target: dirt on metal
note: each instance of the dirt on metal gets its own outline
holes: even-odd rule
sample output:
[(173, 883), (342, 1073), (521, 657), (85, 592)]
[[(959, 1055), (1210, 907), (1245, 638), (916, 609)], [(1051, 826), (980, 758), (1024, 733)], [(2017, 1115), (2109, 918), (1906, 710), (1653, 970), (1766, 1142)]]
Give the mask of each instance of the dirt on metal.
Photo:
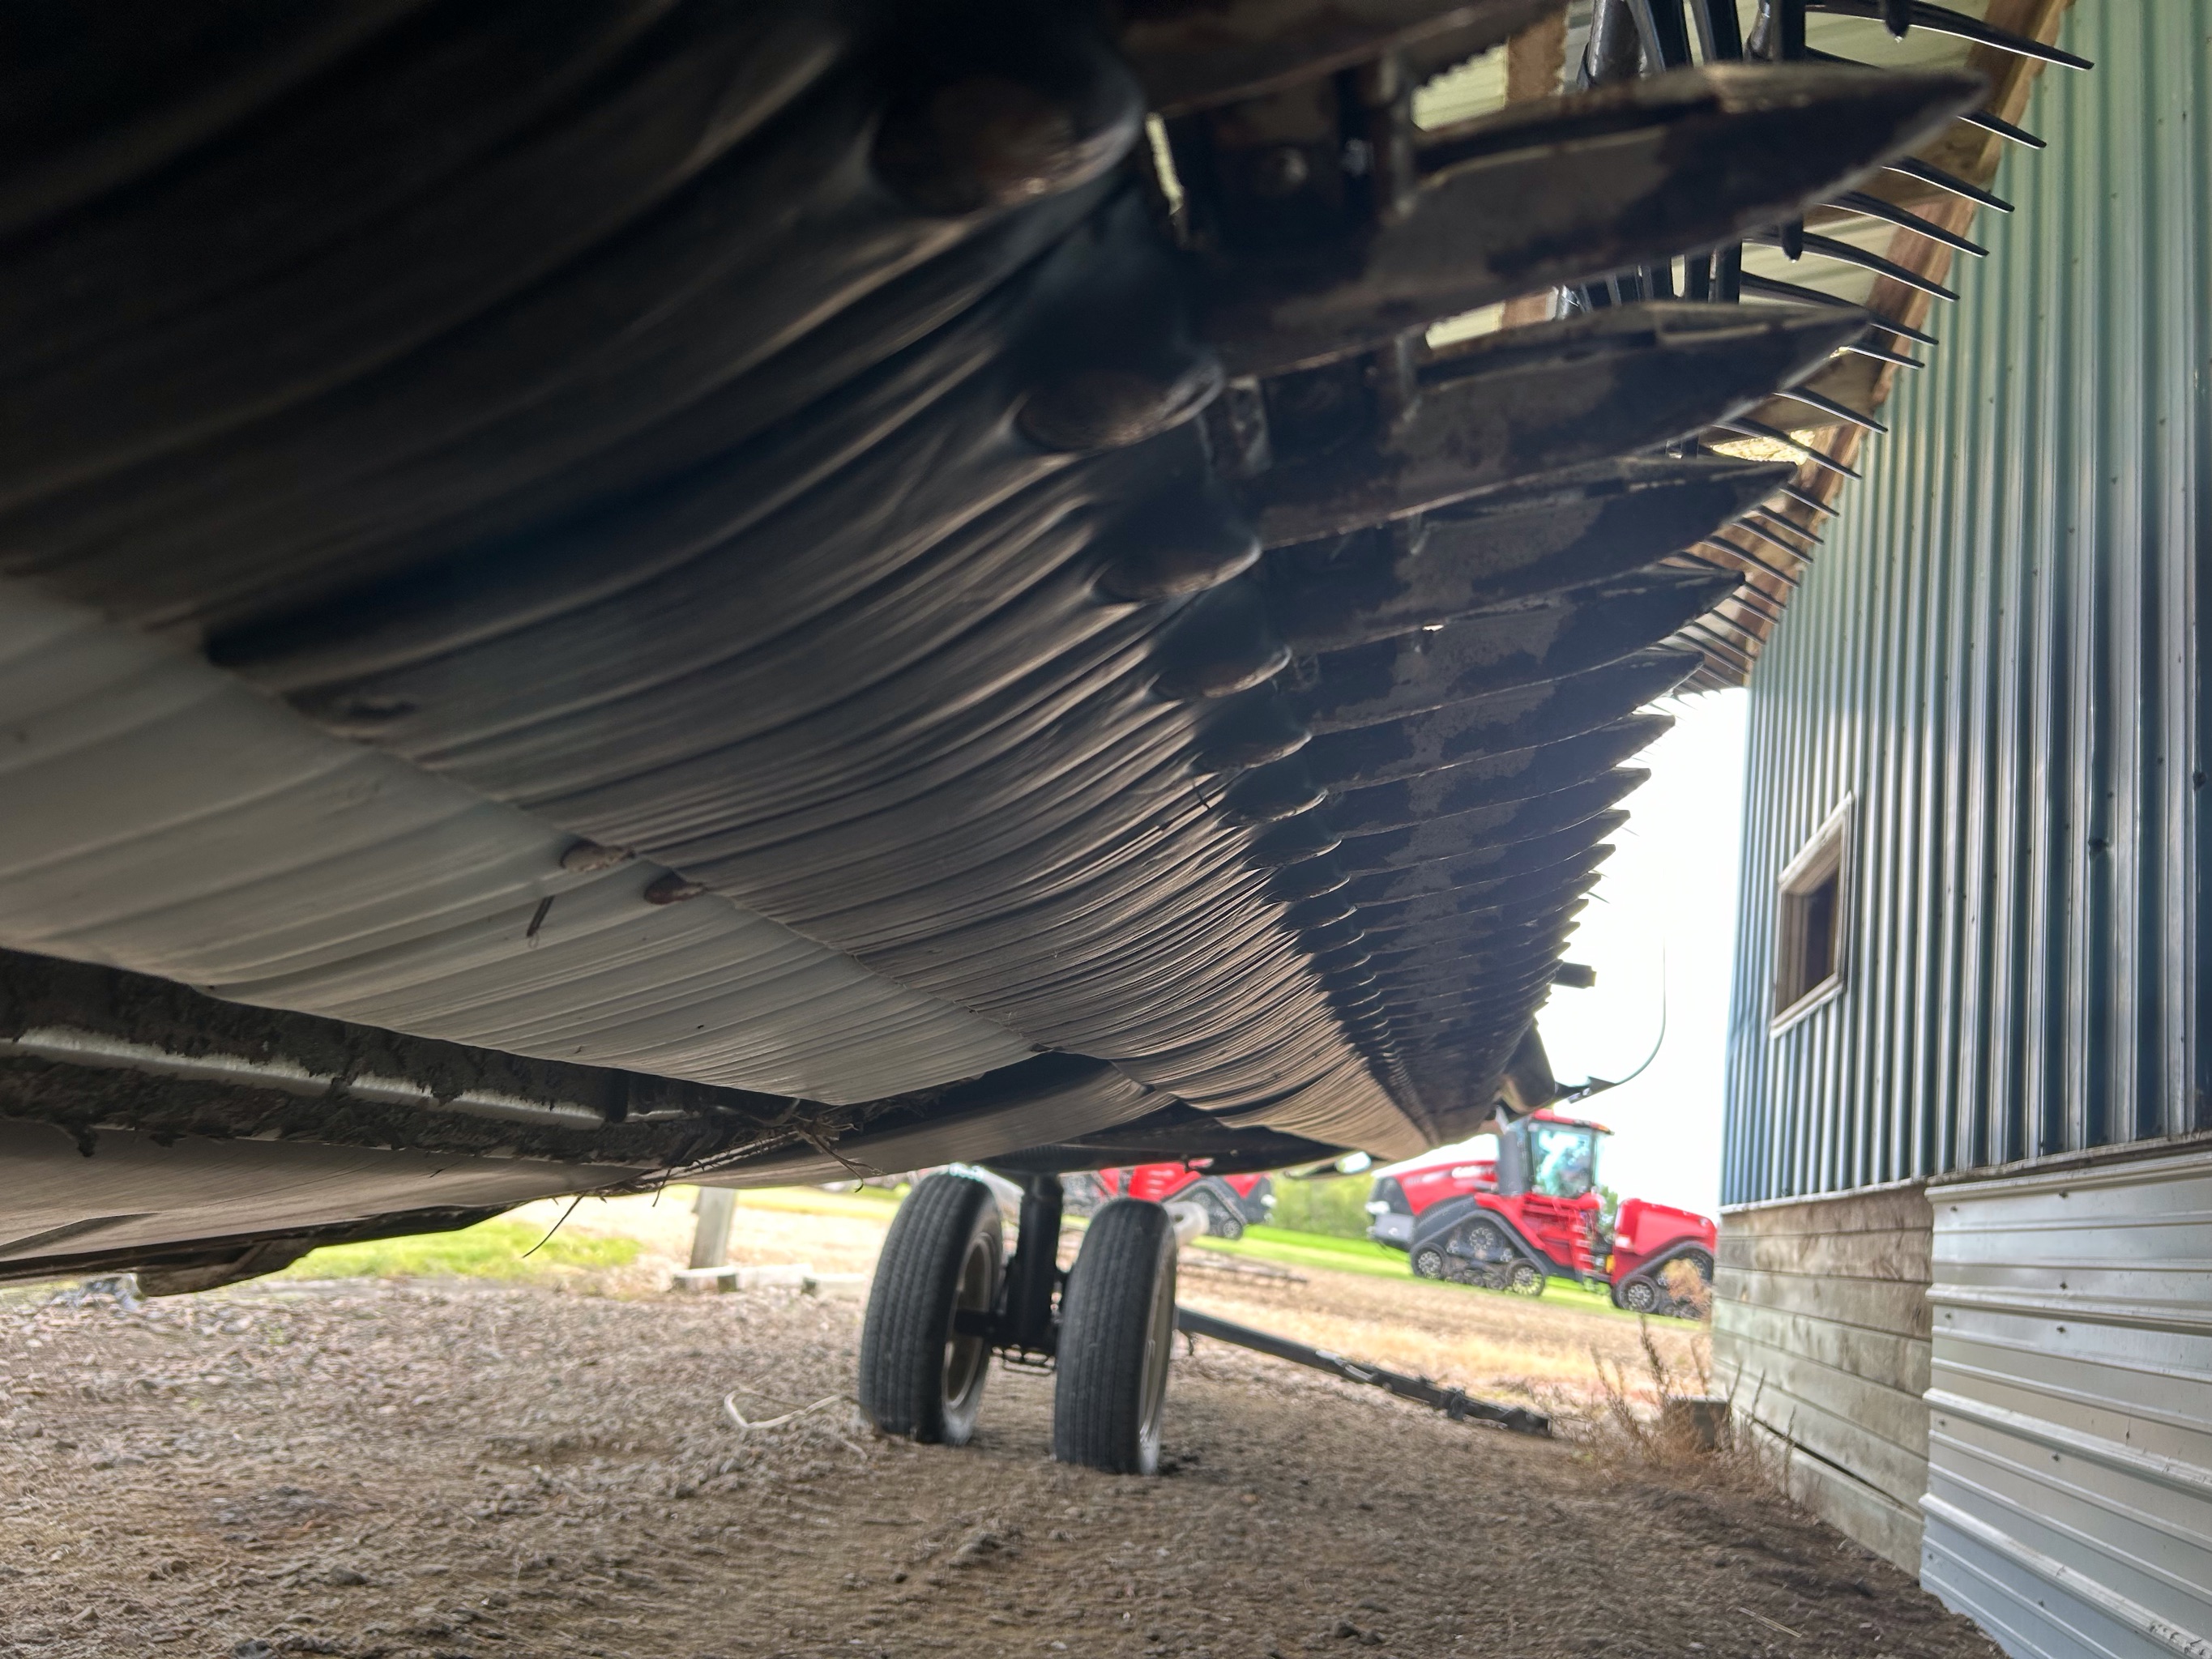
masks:
[(860, 1307), (771, 1291), (704, 1297), (587, 1295), (540, 1286), (350, 1283), (260, 1284), (129, 1309), (107, 1297), (0, 1307), (0, 1654), (49, 1659), (319, 1653), (379, 1659), (591, 1655), (605, 1659), (711, 1659), (711, 1656), (1166, 1656), (1300, 1659), (1306, 1654), (1751, 1659), (1989, 1656), (1996, 1650), (1899, 1572), (1742, 1482), (1622, 1462), (1576, 1440), (1540, 1442), (1449, 1422), (1385, 1397), (1211, 1344), (1178, 1357), (1171, 1384), (1168, 1473), (1156, 1480), (1103, 1476), (1049, 1462), (1050, 1379), (994, 1373), (976, 1443), (958, 1450), (877, 1440), (848, 1406)]

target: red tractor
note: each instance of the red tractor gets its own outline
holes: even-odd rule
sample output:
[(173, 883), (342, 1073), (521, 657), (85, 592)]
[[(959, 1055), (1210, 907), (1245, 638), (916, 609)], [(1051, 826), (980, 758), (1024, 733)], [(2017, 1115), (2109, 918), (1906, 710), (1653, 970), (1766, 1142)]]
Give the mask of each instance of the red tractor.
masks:
[(1695, 1284), (1711, 1284), (1717, 1229), (1711, 1220), (1686, 1211), (1632, 1199), (1622, 1205), (1610, 1241), (1604, 1237), (1597, 1176), (1598, 1148), (1605, 1127), (1540, 1109), (1503, 1131), (1495, 1159), (1465, 1157), (1418, 1164), (1377, 1177), (1369, 1203), (1370, 1238), (1407, 1250), (1415, 1274), (1540, 1296), (1550, 1276), (1607, 1284), (1614, 1304), (1632, 1311), (1688, 1316), (1699, 1312), (1705, 1299)]
[(1275, 1202), (1272, 1177), (1264, 1174), (1213, 1175), (1208, 1172), (1209, 1159), (1199, 1158), (1185, 1163), (1159, 1163), (1066, 1176), (1067, 1212), (1086, 1215), (1110, 1198), (1127, 1197), (1166, 1204), (1170, 1201), (1194, 1202), (1206, 1213), (1208, 1234), (1231, 1239), (1241, 1237), (1247, 1225), (1265, 1223)]

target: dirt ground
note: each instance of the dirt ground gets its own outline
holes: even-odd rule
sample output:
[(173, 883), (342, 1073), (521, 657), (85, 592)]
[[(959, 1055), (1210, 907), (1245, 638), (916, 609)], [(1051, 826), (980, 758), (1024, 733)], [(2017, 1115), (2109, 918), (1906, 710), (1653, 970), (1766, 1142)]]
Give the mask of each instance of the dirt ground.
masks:
[[(259, 1658), (295, 1651), (384, 1659), (589, 1655), (614, 1659), (739, 1659), (740, 1656), (1077, 1655), (1293, 1659), (1307, 1654), (1757, 1659), (1888, 1654), (1984, 1659), (1996, 1651), (1894, 1570), (1739, 1482), (1641, 1464), (1585, 1442), (1532, 1440), (1449, 1422), (1390, 1399), (1208, 1343), (1176, 1362), (1164, 1478), (1109, 1478), (1049, 1462), (1050, 1379), (994, 1373), (976, 1443), (957, 1450), (876, 1440), (848, 1404), (860, 1306), (768, 1291), (708, 1297), (589, 1295), (543, 1286), (357, 1282), (258, 1284), (127, 1310), (108, 1297), (0, 1306), (0, 1654), (64, 1659), (145, 1653)], [(741, 1431), (725, 1401), (753, 1422), (827, 1400), (784, 1426)]]

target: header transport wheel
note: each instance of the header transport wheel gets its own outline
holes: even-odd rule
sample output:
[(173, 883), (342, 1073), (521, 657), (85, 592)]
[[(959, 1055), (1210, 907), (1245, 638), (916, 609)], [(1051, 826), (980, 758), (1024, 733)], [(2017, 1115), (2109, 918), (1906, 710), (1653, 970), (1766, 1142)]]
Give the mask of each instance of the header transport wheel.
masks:
[(1103, 1206), (1091, 1222), (1062, 1299), (1054, 1430), (1054, 1457), (1113, 1474), (1156, 1474), (1159, 1465), (1162, 1419), (1175, 1326), (1176, 1238), (1166, 1211), (1158, 1204), (1123, 1198)]
[[(996, 1307), (1003, 1267), (1003, 1226), (996, 1200), (987, 1186), (966, 1177), (938, 1173), (919, 1182), (898, 1211), (887, 1236), (872, 1287), (859, 1356), (859, 1401), (863, 1412), (879, 1431), (925, 1442), (963, 1444), (975, 1428), (991, 1353), (985, 1327)], [(964, 1312), (979, 1328), (966, 1334), (957, 1328)]]

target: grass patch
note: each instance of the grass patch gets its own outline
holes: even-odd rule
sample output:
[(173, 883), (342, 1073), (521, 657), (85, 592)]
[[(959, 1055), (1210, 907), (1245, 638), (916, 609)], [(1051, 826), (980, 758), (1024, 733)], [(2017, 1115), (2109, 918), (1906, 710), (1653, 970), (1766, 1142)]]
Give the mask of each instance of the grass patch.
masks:
[(506, 1280), (551, 1277), (562, 1270), (605, 1270), (629, 1267), (641, 1249), (638, 1240), (616, 1236), (558, 1232), (525, 1258), (546, 1234), (543, 1225), (497, 1218), (454, 1231), (340, 1244), (315, 1249), (276, 1276), (312, 1279), (456, 1276)]
[[(1209, 1237), (1196, 1241), (1198, 1247), (1268, 1261), (1295, 1268), (1310, 1268), (1411, 1279), (1407, 1253), (1370, 1241), (1297, 1231), (1272, 1225), (1255, 1225), (1236, 1242)], [(1550, 1279), (1541, 1303), (1633, 1321), (1638, 1316), (1613, 1306), (1606, 1289), (1586, 1287), (1561, 1278)], [(1451, 1286), (1474, 1295), (1507, 1297), (1510, 1292), (1482, 1291), (1472, 1286)]]
[(1370, 1218), (1364, 1207), (1374, 1182), (1364, 1175), (1346, 1177), (1322, 1176), (1302, 1180), (1277, 1177), (1273, 1189), (1276, 1200), (1271, 1224), (1286, 1231), (1318, 1235), (1364, 1243)]

